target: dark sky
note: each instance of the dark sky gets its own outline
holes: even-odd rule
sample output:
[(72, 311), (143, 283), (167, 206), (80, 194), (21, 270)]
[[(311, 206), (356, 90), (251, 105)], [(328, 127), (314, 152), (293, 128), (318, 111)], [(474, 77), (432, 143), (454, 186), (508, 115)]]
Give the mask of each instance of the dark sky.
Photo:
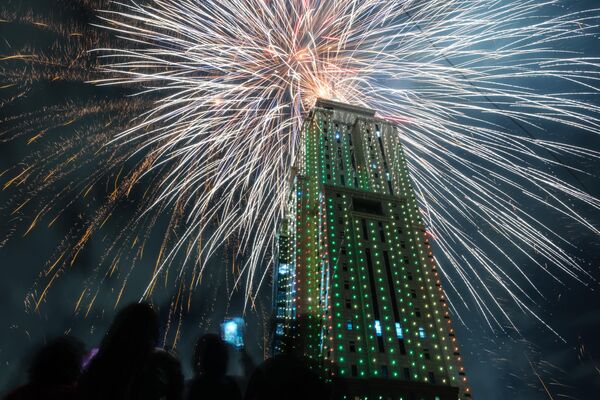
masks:
[[(543, 386), (556, 398), (562, 398), (597, 399), (600, 388), (600, 287), (594, 279), (600, 279), (600, 244), (597, 237), (575, 225), (554, 221), (576, 246), (575, 253), (592, 276), (583, 283), (565, 279), (559, 284), (539, 271), (532, 276), (546, 298), (538, 298), (540, 315), (565, 339), (566, 344), (526, 314), (513, 313), (523, 339), (489, 330), (478, 315), (463, 314), (467, 326), (456, 325), (475, 398), (490, 400), (533, 400), (550, 398)], [(104, 251), (105, 237), (95, 237), (82, 254), (77, 265), (57, 282), (39, 312), (26, 312), (26, 295), (32, 288), (41, 269), (55, 253), (57, 246), (87, 211), (101, 205), (108, 192), (97, 187), (86, 201), (77, 200), (52, 228), (36, 229), (24, 239), (22, 228), (35, 216), (27, 209), (18, 217), (10, 214), (15, 196), (24, 195), (20, 190), (0, 190), (0, 381), (0, 395), (9, 387), (22, 381), (25, 361), (31, 349), (46, 338), (67, 332), (82, 338), (89, 347), (97, 344), (114, 312), (114, 292), (104, 291), (98, 299), (93, 313), (87, 318), (73, 314), (75, 300)], [(19, 83), (15, 87), (0, 91), (0, 173), (32, 154), (44, 154), (48, 141), (28, 146), (26, 142), (38, 128), (44, 118), (52, 121), (61, 115), (44, 115), (70, 107), (76, 108), (100, 100), (110, 102), (116, 101), (128, 93), (118, 89), (97, 88), (77, 80), (86, 73), (68, 72), (63, 79), (53, 82), (47, 69), (24, 63), (0, 61), (0, 87), (6, 81)], [(197, 336), (206, 331), (216, 331), (221, 319), (241, 313), (243, 296), (239, 292), (229, 304), (225, 289), (232, 279), (219, 273), (227, 254), (216, 255), (211, 264), (213, 272), (206, 278), (211, 284), (202, 286), (194, 298), (194, 306), (184, 321), (179, 351), (186, 369), (189, 361), (191, 345)], [(86, 24), (95, 18), (90, 10), (77, 6), (82, 1), (66, 2), (58, 0), (10, 1), (3, 2), (2, 19), (23, 20), (30, 10), (34, 18), (44, 17), (63, 26), (73, 25), (86, 32), (95, 29)], [(0, 56), (33, 50), (37, 53), (56, 54), (63, 52), (76, 54), (77, 46), (56, 47), (55, 42), (61, 40), (61, 34), (26, 22), (0, 23)], [(248, 350), (258, 360), (263, 354), (263, 326), (271, 292), (268, 285), (263, 288), (258, 311), (248, 313)], [(579, 166), (591, 175), (577, 174), (580, 183), (569, 177), (565, 178), (575, 185), (583, 184), (593, 195), (600, 197), (599, 173), (600, 163), (590, 161)], [(552, 133), (555, 138), (569, 138), (570, 143), (600, 151), (600, 139), (591, 135), (578, 135), (571, 141), (572, 131), (557, 126)], [(122, 303), (138, 300), (147, 271), (142, 269), (133, 273)], [(157, 291), (154, 301), (164, 318), (175, 288), (168, 287)], [(59, 139), (81, 132), (90, 121), (84, 119), (69, 126), (49, 131)], [(600, 56), (597, 37), (577, 42), (577, 49), (591, 56)], [(118, 208), (106, 231), (117, 230), (120, 222), (130, 217), (128, 205)], [(598, 6), (596, 0), (566, 2), (565, 12)], [(592, 210), (582, 210), (590, 222), (598, 226), (600, 214)], [(161, 237), (149, 238), (148, 247), (159, 247)], [(18, 76), (36, 75), (30, 82), (19, 82)], [(15, 131), (25, 132), (24, 136), (8, 140)], [(152, 263), (154, 259), (148, 254), (139, 264)], [(32, 114), (37, 122), (27, 123)], [(83, 168), (77, 174), (85, 174), (87, 169)], [(6, 183), (3, 175), (0, 184)]]

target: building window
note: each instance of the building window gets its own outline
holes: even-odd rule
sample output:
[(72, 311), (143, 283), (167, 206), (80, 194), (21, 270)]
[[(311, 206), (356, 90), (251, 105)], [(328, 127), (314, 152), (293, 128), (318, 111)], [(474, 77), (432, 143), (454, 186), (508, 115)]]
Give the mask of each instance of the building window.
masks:
[(430, 383), (434, 384), (436, 383), (435, 376), (433, 372), (429, 372), (429, 379)]
[(406, 348), (403, 339), (399, 339), (399, 345), (400, 351), (402, 355), (406, 355)]
[(388, 369), (387, 365), (382, 365), (381, 368), (381, 372), (382, 378), (387, 378), (388, 376)]
[(362, 198), (354, 197), (353, 200), (353, 209), (358, 212), (379, 215), (384, 215), (383, 207), (380, 201), (372, 200)]
[(368, 231), (366, 221), (367, 220), (363, 219), (361, 220), (363, 235), (363, 239), (367, 241), (368, 239)]
[(377, 336), (377, 339), (379, 351), (380, 353), (384, 353), (385, 352), (384, 341), (382, 336)]
[(346, 323), (346, 326), (348, 331), (352, 331), (353, 327), (352, 321), (350, 320), (349, 319)]
[(421, 339), (425, 339), (426, 338), (426, 334), (424, 328), (422, 327), (420, 327), (418, 328), (419, 336)]
[(382, 329), (381, 324), (379, 320), (375, 320), (374, 322), (374, 326), (375, 330), (377, 336), (380, 337), (382, 336)]
[(347, 309), (351, 309), (351, 301), (350, 299), (346, 299), (346, 300), (345, 304)]
[(397, 338), (399, 339), (403, 339), (403, 331), (400, 323), (398, 322), (396, 322), (395, 325)]
[(356, 352), (356, 348), (355, 343), (354, 341), (350, 341), (349, 344), (349, 350), (351, 353), (355, 353)]
[(378, 225), (380, 240), (383, 244), (384, 243), (386, 242), (384, 228), (383, 229), (383, 224), (380, 222), (378, 222)]
[(351, 365), (351, 372), (353, 377), (356, 377), (358, 375), (357, 366), (355, 365)]

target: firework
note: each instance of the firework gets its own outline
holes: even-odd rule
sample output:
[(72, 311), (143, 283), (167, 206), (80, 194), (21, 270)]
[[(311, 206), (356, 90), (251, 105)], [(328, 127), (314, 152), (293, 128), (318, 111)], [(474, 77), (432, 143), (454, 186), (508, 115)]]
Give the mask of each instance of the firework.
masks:
[[(377, 110), (380, 117), (397, 123), (423, 213), (438, 250), (437, 261), (448, 282), (449, 296), (459, 319), (463, 309), (476, 309), (492, 329), (515, 328), (510, 310), (527, 312), (543, 323), (536, 310), (536, 298), (542, 295), (531, 277), (536, 266), (558, 282), (566, 276), (587, 283), (593, 279), (573, 255), (570, 239), (544, 216), (548, 211), (598, 235), (599, 231), (578, 209), (599, 209), (600, 203), (576, 178), (581, 162), (600, 157), (599, 152), (572, 144), (574, 136), (600, 134), (600, 108), (597, 99), (600, 60), (576, 52), (568, 45), (598, 34), (598, 12), (563, 13), (560, 1), (418, 0), (393, 1), (375, 0), (226, 0), (222, 1), (154, 0), (147, 3), (113, 2), (99, 12), (98, 30), (110, 33), (119, 46), (107, 40), (93, 47), (99, 62), (99, 76), (88, 79), (96, 85), (130, 87), (136, 90), (132, 102), (153, 103), (139, 114), (129, 114), (132, 124), (114, 134), (97, 136), (111, 164), (124, 167), (106, 204), (90, 219), (79, 238), (67, 246), (45, 274), (51, 284), (53, 273), (73, 264), (80, 250), (110, 216), (115, 204), (144, 182), (144, 197), (136, 212), (107, 251), (108, 272), (97, 271), (99, 276), (113, 275), (123, 251), (118, 246), (125, 241), (141, 251), (159, 215), (170, 217), (168, 233), (164, 240), (143, 297), (150, 297), (160, 277), (173, 276), (179, 288), (177, 299), (197, 285), (211, 256), (226, 242), (234, 250), (235, 280), (253, 301), (272, 261), (274, 239), (288, 194), (286, 179), (296, 156), (303, 116), (320, 96)], [(560, 141), (547, 130), (566, 125), (572, 136)], [(17, 170), (8, 182), (13, 183), (33, 174), (30, 170)], [(39, 211), (35, 224), (51, 214), (52, 202)], [(95, 290), (84, 289), (77, 307), (85, 297), (92, 307)], [(79, 185), (80, 194), (100, 179), (100, 175)]]

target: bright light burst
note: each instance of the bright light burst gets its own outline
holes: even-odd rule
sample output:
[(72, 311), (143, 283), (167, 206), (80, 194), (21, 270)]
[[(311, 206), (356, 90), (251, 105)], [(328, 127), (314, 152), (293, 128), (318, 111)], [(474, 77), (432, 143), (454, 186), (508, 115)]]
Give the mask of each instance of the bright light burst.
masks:
[[(153, 176), (148, 198), (136, 222), (157, 212), (173, 213), (173, 219), (185, 227), (183, 234), (163, 248), (144, 296), (150, 296), (158, 279), (170, 270), (183, 280), (193, 268), (190, 286), (225, 240), (238, 240), (234, 250), (246, 257), (238, 280), (252, 300), (272, 260), (274, 239), (288, 193), (286, 179), (294, 162), (303, 117), (319, 96), (375, 109), (381, 117), (397, 123), (424, 216), (437, 246), (438, 263), (448, 282), (446, 289), (460, 318), (460, 308), (477, 309), (492, 329), (502, 329), (513, 320), (509, 311), (516, 309), (537, 317), (535, 296), (541, 295), (532, 279), (534, 265), (559, 282), (565, 275), (585, 283), (593, 279), (572, 254), (572, 244), (547, 216), (561, 216), (598, 235), (599, 231), (577, 208), (600, 209), (600, 203), (573, 176), (579, 161), (600, 158), (599, 152), (571, 144), (575, 135), (600, 134), (600, 108), (597, 101), (600, 60), (573, 51), (578, 39), (598, 35), (598, 12), (591, 11), (563, 14), (560, 0), (401, 0), (154, 0), (146, 4), (130, 2), (114, 3), (101, 13), (101, 26), (123, 39), (125, 46), (100, 48), (103, 76), (93, 82), (102, 85), (134, 85), (142, 99), (158, 99), (149, 111), (133, 119), (133, 125), (110, 140), (109, 148), (128, 149), (128, 158), (144, 158), (109, 200), (128, 193), (143, 176)], [(573, 136), (558, 142), (551, 129), (571, 130)], [(90, 228), (70, 251), (74, 255), (96, 228)], [(100, 213), (93, 224), (102, 224), (107, 215)], [(172, 261), (184, 256), (184, 265)]]

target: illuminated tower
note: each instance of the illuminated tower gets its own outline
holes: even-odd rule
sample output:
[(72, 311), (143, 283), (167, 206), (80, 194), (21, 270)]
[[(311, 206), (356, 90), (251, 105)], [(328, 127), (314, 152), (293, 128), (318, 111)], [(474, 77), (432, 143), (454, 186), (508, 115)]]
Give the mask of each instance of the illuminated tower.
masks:
[(387, 121), (376, 118), (375, 111), (320, 99), (303, 124), (300, 152), (290, 180), (291, 190), (285, 219), (280, 231), (278, 265), (274, 272), (274, 320), (273, 351), (291, 353), (311, 358), (335, 383), (336, 397), (351, 399), (453, 400), (471, 398), (446, 302), (430, 246), (430, 238), (421, 218), (396, 126)]

